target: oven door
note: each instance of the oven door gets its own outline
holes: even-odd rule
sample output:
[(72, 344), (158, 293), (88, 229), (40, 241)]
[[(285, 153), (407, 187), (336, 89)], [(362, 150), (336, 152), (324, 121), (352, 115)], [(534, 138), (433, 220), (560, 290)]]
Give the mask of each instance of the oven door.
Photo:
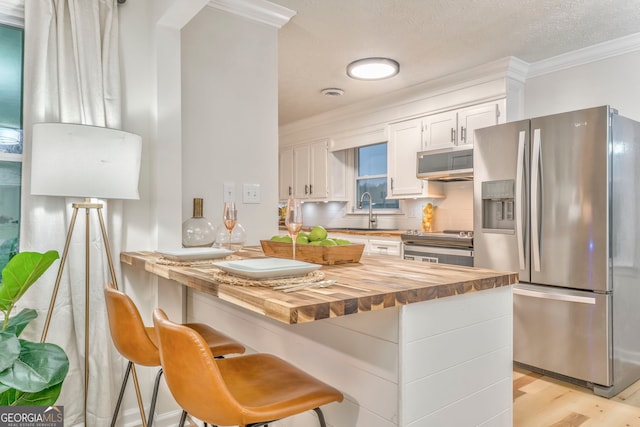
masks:
[(404, 244), (403, 257), (405, 259), (425, 262), (449, 264), (473, 267), (473, 258), (474, 254), (472, 249), (449, 248), (410, 244)]

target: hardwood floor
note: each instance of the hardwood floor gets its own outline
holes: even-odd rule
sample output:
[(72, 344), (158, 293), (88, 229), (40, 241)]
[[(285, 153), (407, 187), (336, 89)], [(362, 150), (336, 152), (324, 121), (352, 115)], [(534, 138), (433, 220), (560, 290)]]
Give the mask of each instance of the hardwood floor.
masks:
[(590, 390), (549, 377), (522, 369), (514, 366), (514, 379), (513, 383), (514, 401), (514, 427), (640, 427), (640, 380), (613, 398), (608, 399), (597, 396)]

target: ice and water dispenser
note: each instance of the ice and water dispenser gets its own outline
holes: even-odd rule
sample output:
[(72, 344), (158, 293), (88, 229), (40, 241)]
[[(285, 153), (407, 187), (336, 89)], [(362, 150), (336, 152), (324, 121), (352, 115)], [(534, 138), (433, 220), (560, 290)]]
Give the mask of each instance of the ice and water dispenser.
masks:
[(491, 230), (511, 232), (515, 232), (515, 214), (514, 210), (515, 186), (515, 180), (499, 180), (495, 181), (482, 181), (482, 228), (486, 230)]

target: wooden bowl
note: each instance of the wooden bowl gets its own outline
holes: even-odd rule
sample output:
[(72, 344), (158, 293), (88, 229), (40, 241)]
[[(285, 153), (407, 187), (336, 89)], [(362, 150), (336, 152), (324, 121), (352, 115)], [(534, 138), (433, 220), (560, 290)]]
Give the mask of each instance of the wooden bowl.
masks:
[[(296, 244), (296, 260), (304, 261), (319, 264), (329, 265), (347, 263), (355, 263), (359, 262), (365, 247), (365, 244), (353, 244), (333, 246), (327, 246), (304, 244)], [(292, 259), (292, 243), (267, 240), (261, 240), (261, 245), (265, 256)]]

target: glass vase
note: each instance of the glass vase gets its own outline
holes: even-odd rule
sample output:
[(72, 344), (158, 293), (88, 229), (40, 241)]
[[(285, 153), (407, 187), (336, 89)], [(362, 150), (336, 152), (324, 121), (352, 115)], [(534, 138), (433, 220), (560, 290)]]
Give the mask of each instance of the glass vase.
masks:
[(193, 216), (182, 223), (182, 243), (183, 247), (211, 247), (215, 240), (215, 229), (213, 225), (208, 219), (203, 216), (203, 198), (193, 198)]

